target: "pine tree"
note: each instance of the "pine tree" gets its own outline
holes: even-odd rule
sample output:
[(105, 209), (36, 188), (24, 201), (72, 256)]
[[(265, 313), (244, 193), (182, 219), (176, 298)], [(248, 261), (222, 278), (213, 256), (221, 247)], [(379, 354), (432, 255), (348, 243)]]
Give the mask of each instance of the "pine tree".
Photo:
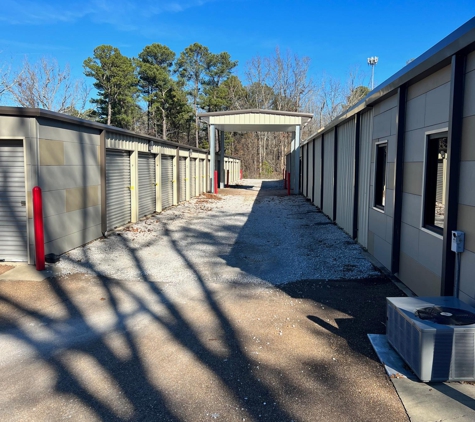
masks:
[(137, 85), (138, 81), (134, 71), (134, 66), (132, 60), (121, 54), (118, 48), (113, 47), (109, 45), (102, 45), (95, 48), (93, 57), (87, 58), (83, 63), (85, 75), (96, 79), (94, 86), (98, 92), (99, 98), (90, 101), (97, 105), (97, 111), (100, 121), (120, 127), (132, 129), (134, 118), (138, 111), (138, 107), (136, 101)]

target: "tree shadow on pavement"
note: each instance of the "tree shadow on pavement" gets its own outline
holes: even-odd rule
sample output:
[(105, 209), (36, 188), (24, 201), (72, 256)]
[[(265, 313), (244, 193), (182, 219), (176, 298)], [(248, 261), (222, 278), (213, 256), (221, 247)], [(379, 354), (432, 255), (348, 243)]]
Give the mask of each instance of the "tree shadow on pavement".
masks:
[[(241, 238), (243, 231), (249, 230), (260, 236), (253, 220), (254, 208), (243, 228), (224, 220), (220, 232), (209, 232), (195, 222), (181, 232), (171, 229), (173, 222), (163, 220), (162, 231), (138, 248), (131, 238), (120, 236), (121, 248), (140, 276), (137, 280), (110, 279), (94, 262), (94, 258), (84, 247), (83, 274), (49, 279), (34, 285), (0, 285), (0, 363), (2, 396), (0, 406), (2, 418), (12, 420), (45, 420), (69, 418), (80, 420), (118, 420), (199, 421), (219, 419), (229, 421), (269, 421), (326, 420), (330, 417), (341, 420), (380, 420), (380, 407), (395, 411), (387, 420), (402, 420), (392, 400), (379, 391), (366, 392), (366, 396), (381, 402), (377, 410), (356, 409), (362, 398), (361, 393), (346, 394), (345, 376), (332, 365), (331, 356), (313, 355), (320, 342), (330, 343), (339, 338), (364, 357), (371, 355), (361, 344), (362, 332), (355, 325), (367, 318), (374, 318), (370, 303), (346, 303), (346, 299), (356, 296), (365, 283), (341, 284), (341, 290), (350, 289), (344, 296), (337, 296), (339, 282), (332, 282), (332, 294), (324, 281), (300, 282), (274, 287), (268, 285), (275, 263), (244, 261), (242, 255), (245, 246), (263, 251), (278, 247), (279, 239), (262, 239), (252, 244)], [(193, 280), (178, 280), (182, 284), (170, 285), (150, 276), (140, 251), (165, 237), (191, 275)], [(209, 245), (219, 252), (232, 237), (236, 240), (228, 255), (221, 254), (221, 260), (262, 283), (245, 283), (229, 279), (221, 282), (223, 266), (214, 268), (201, 267), (190, 256), (190, 251)], [(384, 379), (373, 364), (356, 359), (377, 388), (384, 386)], [(326, 315), (315, 312), (323, 304), (348, 316), (336, 319), (338, 327), (328, 323)], [(256, 199), (258, 205), (264, 197), (273, 198), (274, 184), (263, 190)], [(367, 379), (353, 379), (353, 386), (363, 389)], [(383, 294), (381, 289), (375, 301)]]

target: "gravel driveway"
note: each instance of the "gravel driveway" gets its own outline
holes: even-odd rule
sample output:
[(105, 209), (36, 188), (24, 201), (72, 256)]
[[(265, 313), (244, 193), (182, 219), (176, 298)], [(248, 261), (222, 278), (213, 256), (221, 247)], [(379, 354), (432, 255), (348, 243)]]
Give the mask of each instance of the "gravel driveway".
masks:
[(56, 277), (42, 282), (0, 282), (0, 419), (5, 420), (54, 420), (259, 421), (406, 421), (406, 413), (370, 346), (366, 333), (385, 333), (385, 297), (403, 295), (365, 259), (359, 246), (300, 196), (286, 196), (281, 182), (245, 180), (239, 189), (221, 189), (219, 197), (201, 197), (161, 213), (66, 254), (54, 268)]

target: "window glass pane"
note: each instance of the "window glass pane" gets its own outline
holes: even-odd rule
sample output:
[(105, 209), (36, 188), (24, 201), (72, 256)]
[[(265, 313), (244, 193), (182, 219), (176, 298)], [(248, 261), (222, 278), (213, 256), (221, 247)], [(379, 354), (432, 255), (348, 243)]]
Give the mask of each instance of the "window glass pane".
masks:
[(434, 225), (443, 229), (444, 225), (445, 207), (445, 187), (447, 155), (447, 138), (446, 137), (434, 140), (438, 145), (437, 157), (436, 191), (435, 206), (435, 210)]
[(442, 235), (444, 224), (445, 202), (446, 174), (447, 162), (447, 134), (442, 134), (430, 135), (427, 140), (427, 152), (425, 170), (425, 180), (424, 193), (425, 197), (424, 206), (424, 227)]
[(376, 148), (376, 161), (375, 184), (375, 206), (379, 208), (384, 209), (385, 204), (386, 186), (386, 171), (387, 149), (387, 143), (383, 144), (378, 144)]

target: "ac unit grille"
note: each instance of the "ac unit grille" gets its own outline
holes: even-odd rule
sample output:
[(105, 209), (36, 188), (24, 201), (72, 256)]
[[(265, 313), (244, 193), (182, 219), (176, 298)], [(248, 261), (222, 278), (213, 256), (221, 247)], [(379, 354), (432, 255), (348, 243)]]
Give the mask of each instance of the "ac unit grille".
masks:
[(475, 346), (475, 337), (474, 333), (458, 333), (456, 332), (454, 336), (454, 355), (452, 361), (451, 378), (473, 378), (475, 375), (475, 358), (474, 354)]

